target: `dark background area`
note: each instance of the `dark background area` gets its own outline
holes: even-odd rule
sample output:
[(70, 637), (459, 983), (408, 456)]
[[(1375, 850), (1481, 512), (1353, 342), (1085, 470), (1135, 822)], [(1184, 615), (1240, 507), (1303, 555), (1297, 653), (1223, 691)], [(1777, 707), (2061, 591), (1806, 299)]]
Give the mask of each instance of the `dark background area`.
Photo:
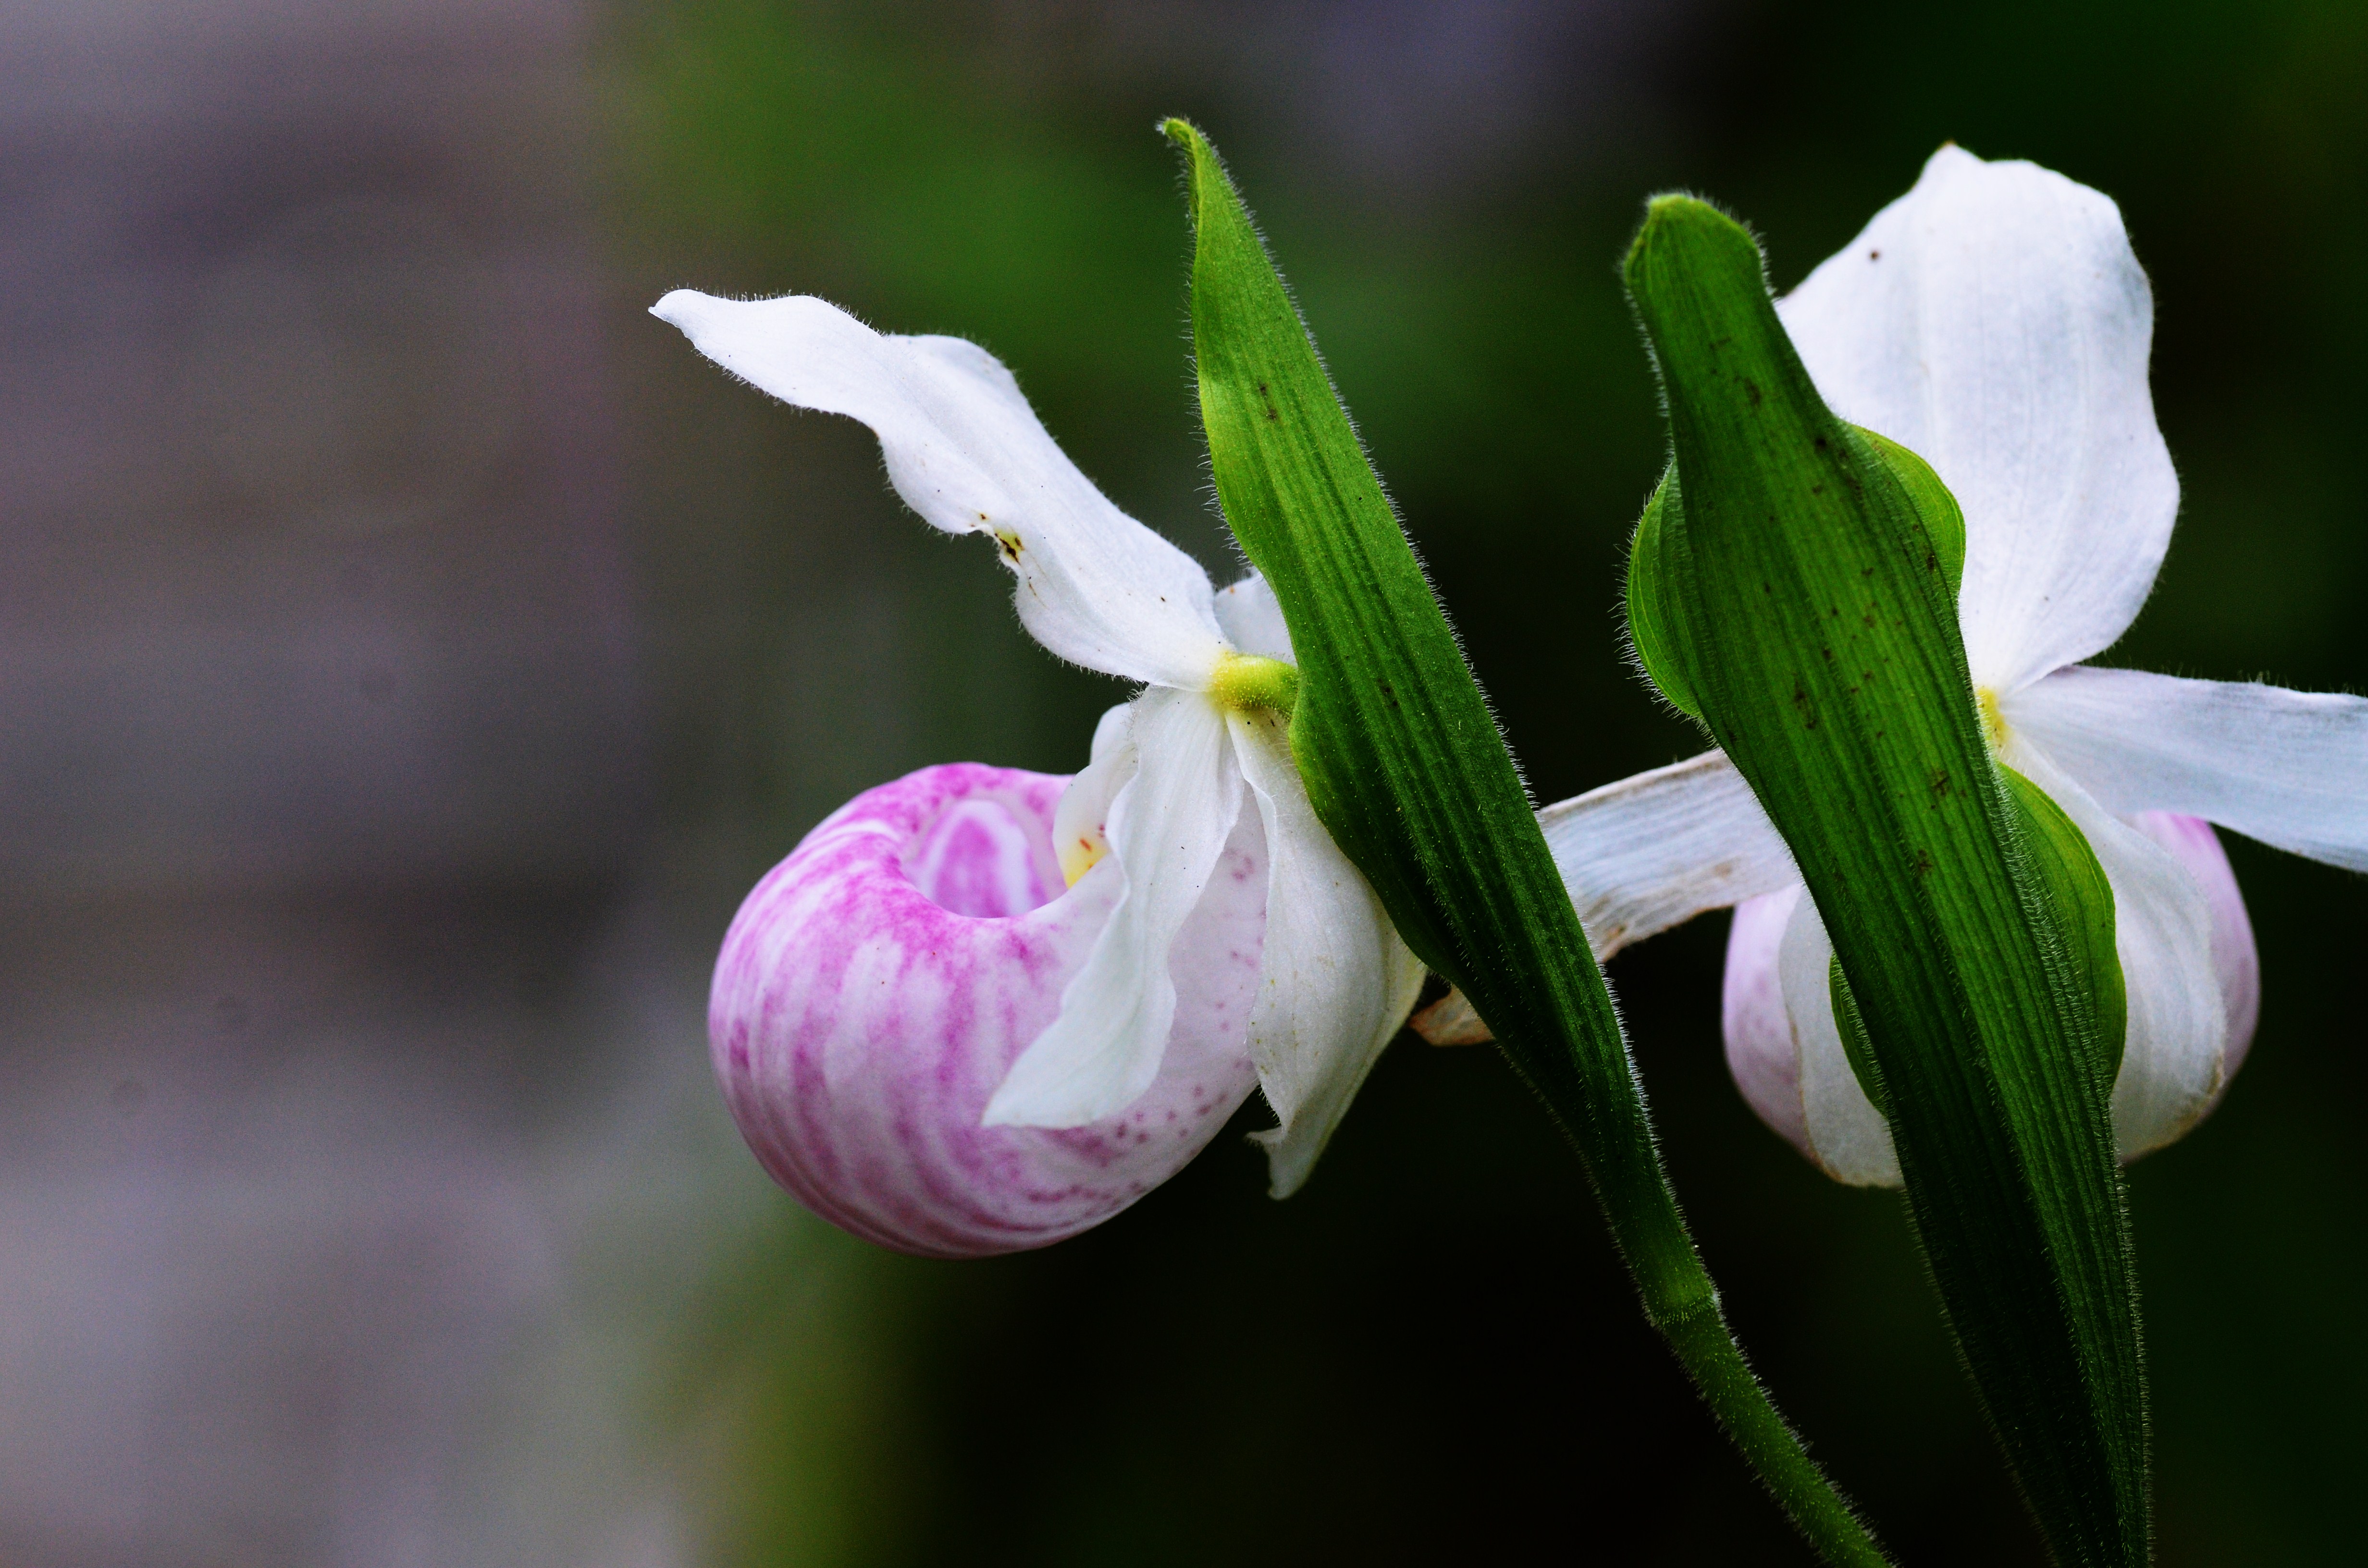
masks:
[[(2353, 4), (567, 4), (563, 0), (382, 0), (330, 13), (286, 0), (50, 0), (0, 21), (0, 1558), (32, 1564), (1808, 1562), (1645, 1326), (1573, 1160), (1491, 1052), (1394, 1046), (1302, 1196), (1269, 1202), (1258, 1153), (1232, 1136), (1120, 1220), (1044, 1254), (962, 1265), (896, 1258), (831, 1232), (763, 1183), (706, 1081), (704, 971), (740, 894), (837, 802), (918, 766), (962, 758), (1070, 772), (1116, 688), (1029, 643), (991, 562), (901, 512), (860, 426), (792, 414), (730, 382), (643, 311), (668, 288), (824, 294), (886, 330), (970, 335), (1012, 365), (1054, 435), (1117, 502), (1228, 574), (1188, 392), (1184, 210), (1159, 115), (1199, 119), (1241, 181), (1543, 801), (1698, 750), (1620, 658), (1621, 551), (1663, 451), (1651, 381), (1613, 267), (1649, 192), (1689, 187), (1750, 220), (1787, 288), (1900, 192), (1943, 140), (2058, 168), (2118, 199), (2157, 295), (2155, 393), (2185, 499), (2159, 592), (2112, 663), (2323, 689), (2368, 687), (2368, 14)], [(2230, 839), (2263, 956), (2259, 1040), (2221, 1110), (2131, 1173), (2146, 1297), (2163, 1563), (2351, 1562), (2367, 1386), (2358, 879)], [(1716, 1032), (1724, 915), (1625, 952), (1611, 968), (1679, 1193), (1745, 1342), (1785, 1411), (1907, 1564), (2040, 1561), (1942, 1332), (1896, 1197), (1833, 1186), (1755, 1120), (1726, 1081)]]

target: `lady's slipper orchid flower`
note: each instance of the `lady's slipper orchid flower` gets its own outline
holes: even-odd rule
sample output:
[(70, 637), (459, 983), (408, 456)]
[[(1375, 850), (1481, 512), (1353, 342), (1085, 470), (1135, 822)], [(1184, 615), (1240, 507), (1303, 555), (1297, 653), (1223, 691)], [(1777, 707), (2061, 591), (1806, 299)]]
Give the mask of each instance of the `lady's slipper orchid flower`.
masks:
[(1255, 576), (1217, 594), (1193, 560), (1109, 502), (1051, 440), (1007, 369), (967, 340), (882, 335), (817, 298), (732, 301), (682, 290), (654, 309), (715, 362), (794, 406), (854, 416), (874, 431), (898, 495), (937, 528), (989, 536), (1013, 574), (1020, 619), (1053, 653), (1144, 687), (1099, 724), (1089, 766), (1071, 782), (965, 765), (930, 769), (862, 796), (825, 822), (752, 892), (726, 937), (711, 1002), (711, 1040), (727, 1099), (750, 1145), (779, 1181), (843, 1228), (903, 1250), (962, 1256), (1046, 1244), (1105, 1219), (1186, 1164), (1258, 1085), (1280, 1120), (1264, 1141), (1278, 1197), (1302, 1183), (1366, 1073), (1409, 1011), (1422, 975), (1366, 882), (1315, 817), (1288, 748), (1287, 718), (1297, 679), (1287, 632), (1270, 591)]
[[(2177, 1139), (2213, 1108), (2249, 1046), (2258, 1005), (2258, 960), (2242, 899), (2210, 822), (2337, 866), (2368, 870), (2368, 700), (2084, 665), (2123, 634), (2148, 595), (2168, 547), (2179, 489), (2147, 390), (2152, 299), (2114, 205), (2100, 194), (2024, 162), (1989, 164), (1951, 146), (1930, 159), (1918, 184), (1780, 304), (1780, 313), (1820, 392), (1838, 414), (1909, 448), (1930, 463), (1963, 507), (1967, 539), (1958, 609), (1975, 696), (1997, 756), (2050, 795), (2086, 835), (2112, 886), (2128, 1007), (2126, 1043), (2112, 1101), (2119, 1149), (2126, 1160)], [(1730, 1069), (1759, 1116), (1839, 1179), (1896, 1186), (1901, 1177), (1886, 1126), (1850, 1070), (1833, 1016), (1827, 937), (1785, 846), (1737, 772), (1715, 751), (1548, 808), (1544, 828), (1594, 944), (1605, 953), (1712, 908), (1733, 905), (1723, 1018)]]

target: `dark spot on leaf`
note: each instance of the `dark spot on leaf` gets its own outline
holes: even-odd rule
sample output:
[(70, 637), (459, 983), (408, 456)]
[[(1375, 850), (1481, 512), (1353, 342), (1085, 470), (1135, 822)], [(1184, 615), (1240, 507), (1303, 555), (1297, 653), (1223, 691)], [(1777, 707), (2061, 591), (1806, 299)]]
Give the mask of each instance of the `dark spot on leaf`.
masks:
[(1750, 379), (1745, 378), (1744, 383), (1750, 403), (1755, 407), (1760, 406), (1763, 401), (1763, 395), (1759, 388)]
[(1935, 768), (1928, 780), (1928, 787), (1933, 795), (1936, 807), (1941, 801), (1953, 794), (1953, 783), (1946, 768)]
[(1913, 871), (1917, 877), (1921, 878), (1930, 875), (1936, 868), (1937, 863), (1928, 849), (1918, 848), (1913, 862)]

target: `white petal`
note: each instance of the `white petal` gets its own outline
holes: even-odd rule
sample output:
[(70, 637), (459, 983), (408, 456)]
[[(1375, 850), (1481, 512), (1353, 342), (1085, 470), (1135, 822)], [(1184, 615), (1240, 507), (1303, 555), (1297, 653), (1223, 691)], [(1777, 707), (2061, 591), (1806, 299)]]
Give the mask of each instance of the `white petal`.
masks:
[(1722, 1029), (1730, 1073), (1746, 1100), (1764, 1122), (1813, 1159), (1801, 1092), (1800, 1051), (1783, 999), (1779, 961), (1783, 937), (1805, 888), (1797, 882), (1782, 891), (1743, 901), (1736, 906), (1730, 930), (1722, 989)]
[(1258, 996), (1249, 1021), (1248, 1045), (1279, 1127), (1257, 1136), (1269, 1151), (1272, 1194), (1286, 1198), (1303, 1183), (1374, 1062), (1406, 1018), (1421, 987), (1425, 967), (1402, 942), (1371, 887), (1315, 815), (1289, 751), (1286, 723), (1271, 714), (1230, 716), (1235, 751), (1265, 825), (1269, 873)]
[(1049, 650), (1081, 665), (1130, 679), (1183, 687), (1201, 685), (1222, 652), (1206, 574), (1189, 556), (1112, 506), (1051, 440), (1008, 369), (984, 350), (956, 337), (882, 335), (826, 301), (805, 296), (740, 302), (679, 290), (662, 298), (652, 312), (681, 329), (702, 353), (735, 374), (796, 406), (854, 416), (879, 436), (892, 483), (910, 506), (940, 530), (987, 534), (1019, 580), (1014, 597), (1023, 622)]
[(2211, 824), (2198, 817), (2161, 812), (2146, 812), (2131, 818), (2131, 825), (2173, 855), (2201, 888), (2211, 912), (2213, 960), (2226, 1017), (2222, 1093), (2247, 1056), (2258, 1024), (2260, 994), (2259, 958), (2249, 917), (2228, 859)]
[(1088, 766), (1069, 782), (1055, 808), (1052, 829), (1053, 851), (1066, 884), (1074, 886), (1110, 852), (1106, 827), (1119, 793), (1136, 774), (1137, 756), (1133, 742), (1133, 702), (1109, 708), (1098, 722)]
[(2117, 815), (2156, 809), (2205, 818), (2281, 848), (2356, 870), (2368, 870), (2368, 700), (2346, 695), (2300, 693), (2263, 685), (2201, 681), (2125, 670), (2076, 667), (2055, 674), (2000, 704), (2003, 716)]
[(1964, 508), (1968, 537), (1960, 612), (1975, 684), (2008, 690), (2111, 645), (2134, 619), (2159, 570), (2177, 506), (2177, 481), (2155, 418), (2146, 380), (2152, 300), (2114, 204), (2101, 194), (2025, 162), (1987, 163), (1952, 145), (1936, 153), (1911, 192), (1885, 208), (1850, 245), (1820, 266), (1780, 310), (1815, 382), (1839, 414), (1907, 446), (1930, 461)]
[(1063, 994), (1060, 1015), (1021, 1054), (988, 1105), (984, 1124), (1064, 1128), (1086, 1125), (1123, 1109), (1156, 1080), (1178, 998), (1168, 962), (1176, 936), (1206, 888), (1238, 815), (1242, 781), (1222, 715), (1205, 695), (1155, 687), (1137, 699), (1131, 728), (1137, 771), (1113, 801), (1107, 835), (1127, 881), (1126, 891), (1083, 967)]
[(1811, 1155), (1831, 1176), (1852, 1185), (1896, 1187), (1903, 1181), (1886, 1122), (1860, 1085), (1845, 1053), (1832, 1004), (1830, 942), (1812, 898), (1804, 896), (1795, 905), (1782, 938), (1778, 961), (1782, 993), (1799, 1055), (1799, 1089)]
[(1260, 574), (1254, 573), (1216, 594), (1215, 608), (1219, 626), (1236, 651), (1295, 664), (1288, 628), (1271, 588)]
[(2116, 947), (2123, 972), (2129, 1016), (2123, 1059), (2112, 1098), (2117, 1150), (2125, 1161), (2175, 1140), (2210, 1109), (2225, 1084), (2228, 1016), (2220, 988), (2213, 949), (2214, 912), (2203, 888), (2173, 854), (2111, 812), (2019, 734), (2010, 740), (2003, 759), (2045, 791), (2084, 834), (2112, 887), (2115, 906)]
[(1683, 762), (1639, 774), (1544, 809), (1540, 824), (1599, 960), (1704, 912), (1775, 892), (1800, 881), (1793, 858), (1748, 785), (1721, 751), (1713, 751)]

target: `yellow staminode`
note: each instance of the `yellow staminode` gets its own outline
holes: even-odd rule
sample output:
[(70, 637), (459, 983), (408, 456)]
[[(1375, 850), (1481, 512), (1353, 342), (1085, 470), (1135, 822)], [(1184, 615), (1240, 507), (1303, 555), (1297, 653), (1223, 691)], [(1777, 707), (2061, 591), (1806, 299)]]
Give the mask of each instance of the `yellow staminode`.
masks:
[(1211, 699), (1222, 708), (1242, 712), (1268, 710), (1288, 717), (1294, 706), (1299, 676), (1297, 666), (1281, 661), (1228, 651), (1222, 658), (1208, 686)]
[(2009, 728), (2002, 715), (1997, 692), (1990, 687), (1978, 687), (1975, 693), (1986, 740), (1994, 753), (2003, 752), (2009, 734)]
[(1064, 835), (1055, 846), (1058, 861), (1066, 884), (1072, 888), (1110, 852), (1110, 846), (1101, 827), (1098, 825), (1090, 829)]

